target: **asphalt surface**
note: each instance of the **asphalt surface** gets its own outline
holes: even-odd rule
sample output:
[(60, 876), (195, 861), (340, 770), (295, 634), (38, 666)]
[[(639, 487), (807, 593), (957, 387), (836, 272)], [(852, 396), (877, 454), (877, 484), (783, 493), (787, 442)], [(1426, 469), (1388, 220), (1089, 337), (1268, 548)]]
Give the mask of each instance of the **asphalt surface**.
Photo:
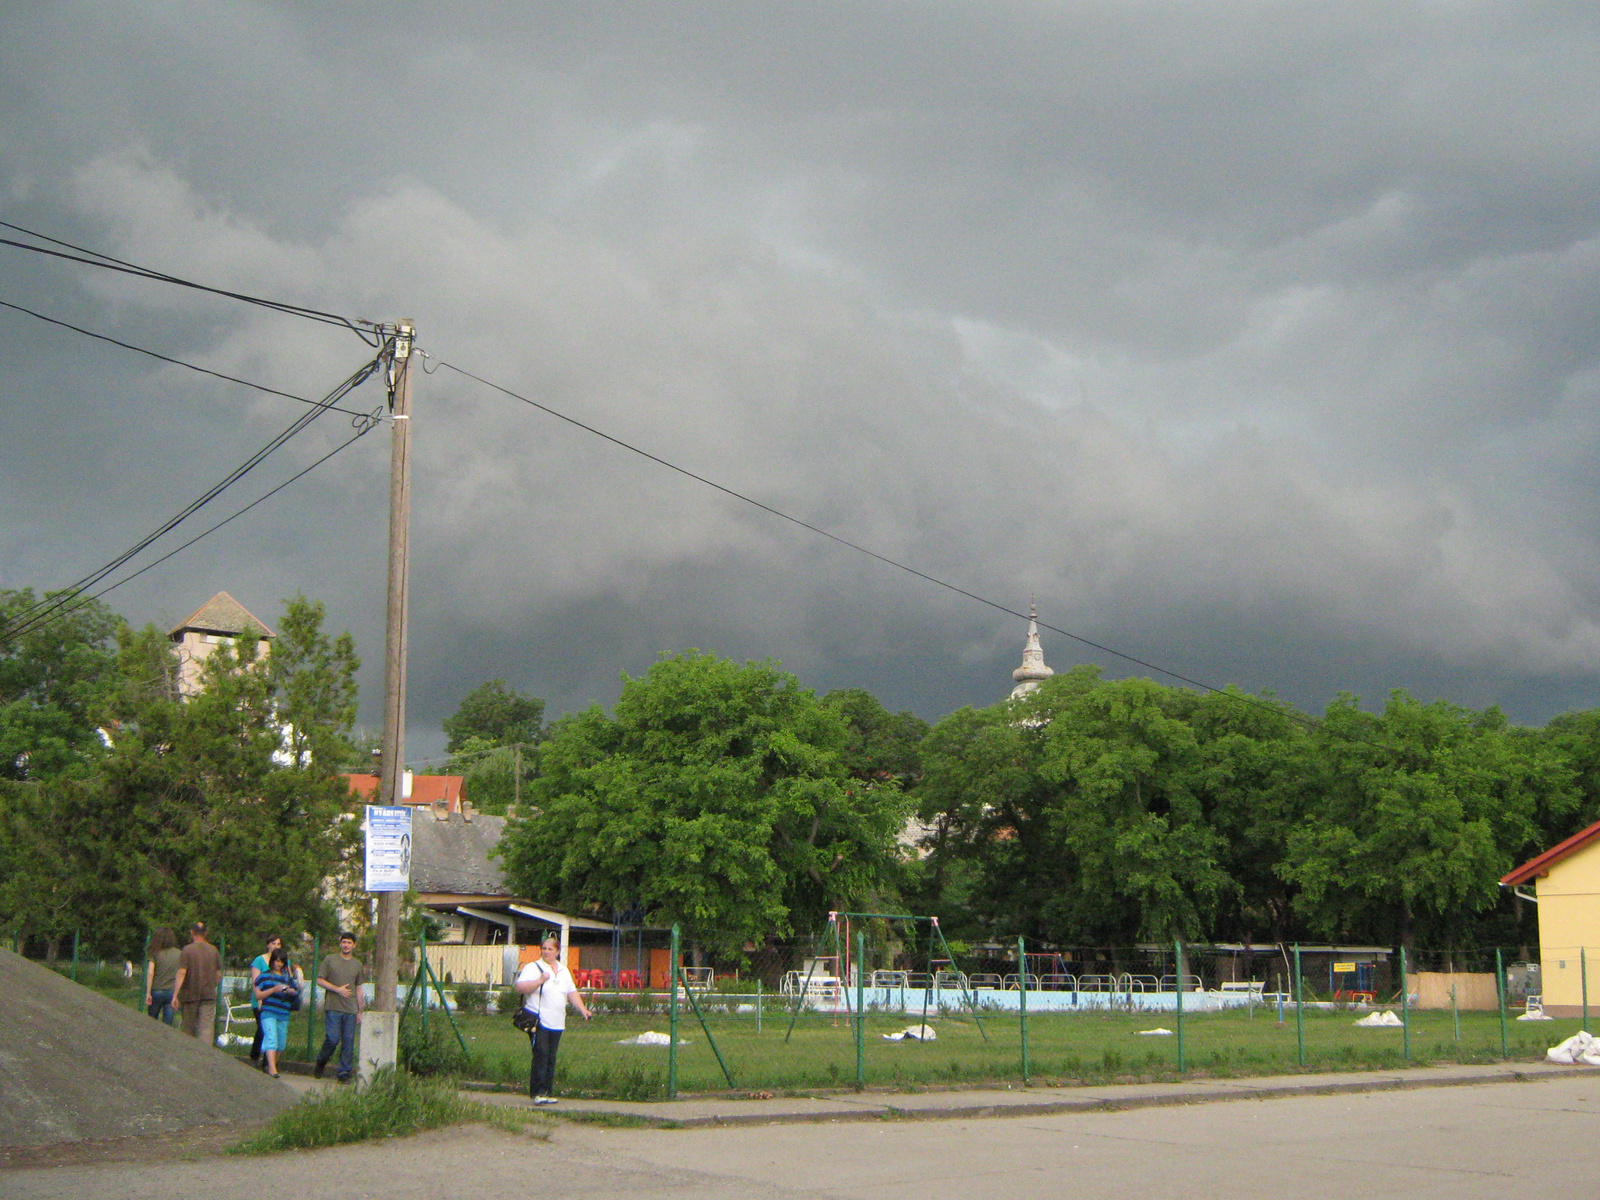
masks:
[[(723, 1125), (759, 1125), (850, 1121), (1013, 1117), (1069, 1112), (1113, 1111), (1313, 1095), (1337, 1095), (1563, 1079), (1587, 1070), (1600, 1085), (1600, 1070), (1543, 1063), (1508, 1063), (1484, 1065), (1454, 1065), (1379, 1072), (1352, 1072), (1092, 1086), (951, 1090), (920, 1092), (845, 1092), (798, 1096), (772, 1096), (766, 1093), (733, 1092), (723, 1095), (700, 1095), (675, 1101), (639, 1103), (617, 1101), (565, 1100), (543, 1111), (556, 1115), (618, 1116), (636, 1122), (686, 1128)], [(523, 1094), (472, 1092), (473, 1098), (492, 1103), (525, 1107), (531, 1104)], [(311, 1084), (309, 1079), (290, 1082), (299, 1089)]]
[[(249, 1159), (229, 1158), (12, 1170), (0, 1177), (0, 1193), (15, 1200), (114, 1195), (121, 1200), (194, 1195), (216, 1200), (273, 1193), (331, 1192), (346, 1200), (417, 1200), (550, 1189), (595, 1200), (770, 1198), (789, 1200), (923, 1200), (930, 1195), (1055, 1200), (1065, 1195), (1215, 1197), (1221, 1200), (1500, 1200), (1515, 1195), (1593, 1196), (1600, 1173), (1600, 1074), (1569, 1069), (1506, 1082), (1467, 1084), (1463, 1077), (1386, 1090), (1312, 1094), (1271, 1087), (1227, 1104), (1174, 1100), (1146, 1107), (1052, 1112), (1013, 1105), (1006, 1121), (940, 1113), (943, 1119), (851, 1118), (824, 1125), (808, 1110), (804, 1121), (660, 1129), (559, 1122), (547, 1140), (466, 1126), (395, 1141)], [(966, 1093), (929, 1095), (952, 1106)], [(1106, 1100), (1129, 1098), (1117, 1089)]]

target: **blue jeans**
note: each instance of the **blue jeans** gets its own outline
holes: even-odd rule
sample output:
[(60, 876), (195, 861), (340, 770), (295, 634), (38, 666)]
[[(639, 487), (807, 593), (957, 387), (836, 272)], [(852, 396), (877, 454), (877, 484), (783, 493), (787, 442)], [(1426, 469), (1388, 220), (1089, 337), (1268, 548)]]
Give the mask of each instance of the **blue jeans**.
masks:
[(174, 992), (170, 990), (151, 990), (152, 1001), (147, 1010), (149, 1016), (154, 1019), (158, 1019), (170, 1026), (175, 1022), (176, 1012), (173, 1004)]
[(325, 1011), (325, 1039), (317, 1059), (319, 1065), (325, 1065), (331, 1057), (335, 1046), (339, 1046), (339, 1062), (336, 1076), (341, 1080), (347, 1079), (353, 1074), (355, 1046), (358, 1023), (358, 1014), (351, 1012)]

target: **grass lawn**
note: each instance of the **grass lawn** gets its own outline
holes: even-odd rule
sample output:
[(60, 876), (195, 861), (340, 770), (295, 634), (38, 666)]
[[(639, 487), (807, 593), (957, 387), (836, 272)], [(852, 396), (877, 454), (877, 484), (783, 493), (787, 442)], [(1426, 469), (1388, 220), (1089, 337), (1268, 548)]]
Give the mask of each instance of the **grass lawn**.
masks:
[[(1030, 1079), (1035, 1086), (1397, 1068), (1406, 1065), (1400, 1028), (1356, 1028), (1359, 1011), (1307, 1011), (1304, 1018), (1305, 1068), (1299, 1065), (1294, 1011), (1287, 1007), (1282, 1025), (1270, 1009), (1186, 1015), (1184, 1022), (1185, 1073), (1177, 1072), (1177, 1037), (1139, 1037), (1140, 1029), (1176, 1027), (1175, 1013), (1035, 1013), (1028, 1016)], [(1020, 1025), (1016, 1014), (980, 1014), (981, 1028), (969, 1015), (929, 1017), (939, 1037), (934, 1043), (888, 1042), (881, 1036), (917, 1022), (916, 1016), (869, 1014), (865, 1022), (864, 1076), (867, 1087), (899, 1089), (1022, 1083)], [(857, 1076), (853, 1024), (847, 1017), (804, 1015), (786, 1042), (788, 1014), (775, 1006), (765, 1011), (759, 1032), (751, 1014), (707, 1013), (713, 1035), (739, 1091), (801, 1092), (853, 1087)], [(666, 1097), (668, 1049), (615, 1044), (646, 1030), (667, 1032), (667, 1015), (601, 1014), (587, 1024), (571, 1013), (558, 1058), (557, 1087), (565, 1095), (645, 1100)], [(504, 1016), (456, 1016), (469, 1054), (463, 1062), (447, 1017), (437, 1010), (429, 1014), (430, 1047), (441, 1068), (466, 1078), (523, 1089), (528, 1077), (529, 1043)], [(1500, 1020), (1494, 1012), (1460, 1013), (1459, 1032), (1448, 1010), (1411, 1013), (1410, 1064), (1493, 1062), (1501, 1059)], [(679, 1093), (726, 1091), (728, 1086), (715, 1055), (691, 1009), (680, 1010), (678, 1074)], [(1511, 1059), (1533, 1061), (1581, 1027), (1581, 1019), (1521, 1023), (1507, 1018), (1507, 1043)], [(304, 1012), (292, 1017), (284, 1058), (308, 1062), (323, 1040), (320, 1012), (309, 1035)], [(102, 985), (104, 994), (137, 1008), (142, 997), (132, 989)], [(405, 1019), (413, 1038), (420, 1030), (420, 1017), (415, 1011)], [(247, 1037), (254, 1029), (247, 1021), (237, 1028)]]
[[(981, 1016), (981, 1030), (970, 1016), (931, 1018), (939, 1039), (933, 1043), (887, 1042), (882, 1035), (904, 1028), (913, 1017), (872, 1014), (865, 1021), (864, 1075), (867, 1087), (906, 1088), (1021, 1083), (1020, 1022), (1016, 1016)], [(1027, 1021), (1031, 1082), (1040, 1085), (1177, 1078), (1177, 1037), (1139, 1036), (1138, 1030), (1175, 1026), (1174, 1014), (1031, 1014)], [(751, 1016), (708, 1015), (713, 1036), (738, 1090), (805, 1091), (854, 1086), (857, 1075), (853, 1024), (846, 1018), (803, 1016), (786, 1042), (787, 1016), (775, 1011), (764, 1018), (759, 1034)], [(615, 1044), (647, 1029), (666, 1032), (666, 1016), (603, 1015), (588, 1023), (571, 1019), (560, 1047), (557, 1082), (564, 1094), (633, 1099), (663, 1098), (666, 1094), (667, 1049)], [(1185, 1077), (1257, 1075), (1300, 1071), (1293, 1010), (1280, 1025), (1271, 1011), (1187, 1015), (1184, 1023)], [(1307, 1012), (1305, 1019), (1305, 1069), (1313, 1071), (1387, 1069), (1405, 1066), (1402, 1030), (1357, 1028), (1358, 1012)], [(1459, 1041), (1450, 1012), (1413, 1013), (1410, 1034), (1412, 1064), (1499, 1061), (1500, 1023), (1495, 1013), (1461, 1013)], [(525, 1087), (528, 1067), (527, 1040), (503, 1017), (458, 1017), (478, 1078)], [(680, 1092), (719, 1091), (728, 1087), (711, 1046), (692, 1013), (682, 1013), (679, 1030), (678, 1084)], [(1511, 1058), (1535, 1060), (1582, 1025), (1575, 1020), (1506, 1024)], [(454, 1043), (446, 1018), (435, 1012), (429, 1021)]]

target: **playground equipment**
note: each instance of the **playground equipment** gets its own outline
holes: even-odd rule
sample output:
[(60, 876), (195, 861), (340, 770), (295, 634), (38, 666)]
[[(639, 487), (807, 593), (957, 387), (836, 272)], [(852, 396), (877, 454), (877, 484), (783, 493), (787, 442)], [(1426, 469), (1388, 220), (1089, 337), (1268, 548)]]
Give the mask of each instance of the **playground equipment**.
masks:
[[(895, 978), (895, 982), (881, 985), (906, 991), (922, 991), (922, 1023), (926, 1023), (930, 1006), (937, 1006), (936, 992), (958, 989), (985, 1043), (989, 1036), (982, 1026), (972, 978), (958, 968), (940, 928), (938, 916), (831, 911), (822, 938), (824, 947), (831, 943), (832, 953), (822, 953), (809, 960), (803, 974), (791, 971), (784, 981), (784, 993), (795, 1000), (784, 1042), (788, 1043), (801, 1011), (809, 1004), (814, 1008), (832, 1004), (835, 1012), (853, 1016), (858, 1047), (858, 1078), (861, 1072), (862, 1036), (861, 1024), (865, 1007), (865, 959), (864, 932), (856, 931), (852, 955), (852, 921), (886, 921), (928, 925), (928, 955), (926, 972), (891, 971), (873, 972), (874, 978)], [(988, 987), (1000, 987), (1000, 976), (992, 976)], [(935, 957), (936, 944), (945, 953), (943, 958)], [(853, 1008), (850, 985), (853, 981), (855, 994)]]

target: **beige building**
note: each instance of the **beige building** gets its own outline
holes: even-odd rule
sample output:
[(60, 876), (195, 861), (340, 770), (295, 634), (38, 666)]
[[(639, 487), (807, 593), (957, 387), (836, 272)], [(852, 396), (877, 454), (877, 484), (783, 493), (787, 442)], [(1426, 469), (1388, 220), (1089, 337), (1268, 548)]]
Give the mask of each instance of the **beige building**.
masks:
[(1586, 989), (1590, 1005), (1600, 1008), (1600, 821), (1505, 875), (1501, 885), (1515, 889), (1531, 883), (1535, 889), (1532, 896), (1519, 890), (1517, 894), (1537, 901), (1540, 950), (1540, 982), (1545, 1012), (1554, 1017), (1582, 1016)]
[(219, 592), (187, 618), (169, 632), (169, 637), (178, 647), (179, 669), (178, 685), (180, 696), (191, 697), (200, 691), (200, 674), (204, 662), (219, 645), (233, 643), (244, 631), (253, 630), (263, 641), (275, 638), (274, 631), (226, 592)]

